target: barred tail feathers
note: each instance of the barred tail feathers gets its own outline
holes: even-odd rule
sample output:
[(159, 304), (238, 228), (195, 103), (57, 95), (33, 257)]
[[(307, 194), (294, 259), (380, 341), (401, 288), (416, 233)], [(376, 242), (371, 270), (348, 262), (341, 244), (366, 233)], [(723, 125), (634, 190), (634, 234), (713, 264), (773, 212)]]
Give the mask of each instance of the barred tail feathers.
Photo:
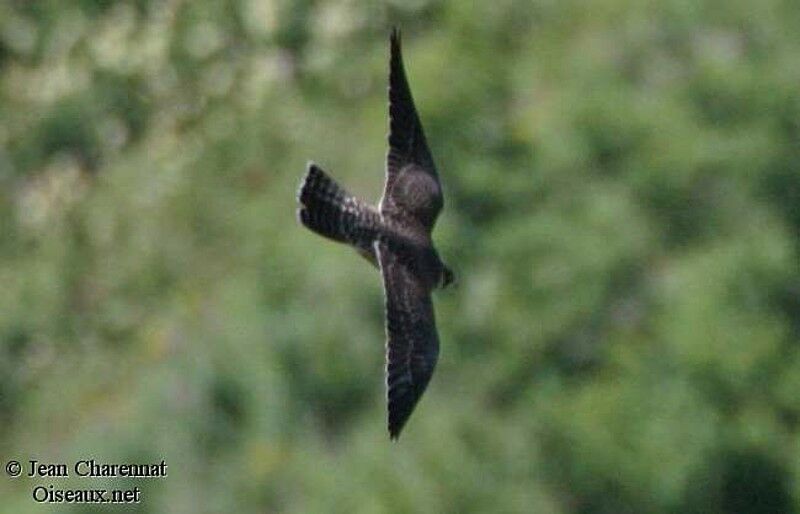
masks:
[(298, 199), (301, 205), (298, 211), (298, 219), (304, 226), (321, 235), (335, 241), (351, 244), (363, 249), (370, 249), (379, 221), (377, 212), (357, 199), (340, 186), (318, 166), (313, 163), (309, 163), (307, 172), (302, 182), (298, 195)]

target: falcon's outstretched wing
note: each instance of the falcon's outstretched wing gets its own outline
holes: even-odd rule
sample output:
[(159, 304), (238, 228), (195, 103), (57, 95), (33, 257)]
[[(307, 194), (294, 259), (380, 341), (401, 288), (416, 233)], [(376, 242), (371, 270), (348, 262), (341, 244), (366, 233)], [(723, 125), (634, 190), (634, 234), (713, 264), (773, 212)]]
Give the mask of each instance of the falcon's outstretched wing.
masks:
[(391, 36), (389, 91), (389, 146), (386, 165), (386, 180), (383, 197), (380, 203), (380, 209), (383, 214), (410, 216), (420, 222), (430, 232), (443, 205), (443, 200), (440, 182), (413, 100), (404, 69), (402, 57), (399, 30), (393, 29)]
[(430, 293), (413, 273), (402, 263), (385, 243), (376, 242), (375, 247), (383, 278), (386, 310), (387, 356), (386, 374), (388, 407), (388, 430), (392, 439), (396, 439), (431, 379), (439, 355), (439, 343)]

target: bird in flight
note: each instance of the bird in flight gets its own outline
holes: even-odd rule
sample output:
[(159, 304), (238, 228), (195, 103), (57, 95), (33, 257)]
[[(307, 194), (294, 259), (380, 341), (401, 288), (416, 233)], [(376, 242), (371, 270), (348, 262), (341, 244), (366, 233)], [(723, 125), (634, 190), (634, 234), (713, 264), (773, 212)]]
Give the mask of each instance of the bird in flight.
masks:
[(309, 164), (298, 193), (298, 219), (307, 228), (329, 239), (350, 245), (380, 270), (384, 287), (386, 326), (386, 377), (388, 408), (388, 429), (391, 440), (397, 438), (431, 379), (439, 355), (439, 345), (431, 296), (432, 289), (449, 285), (454, 279), (453, 273), (442, 261), (432, 243), (431, 232), (443, 205), (442, 188), (412, 97), (403, 65), (399, 30), (393, 29), (390, 39), (389, 101), (389, 131), (383, 196), (376, 208), (351, 195), (313, 162)]

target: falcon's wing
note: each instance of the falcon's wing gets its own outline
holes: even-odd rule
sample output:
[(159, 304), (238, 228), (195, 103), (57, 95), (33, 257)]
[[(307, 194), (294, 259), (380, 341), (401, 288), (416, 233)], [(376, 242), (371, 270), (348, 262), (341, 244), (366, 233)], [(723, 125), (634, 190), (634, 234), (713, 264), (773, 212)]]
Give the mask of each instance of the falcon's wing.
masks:
[(386, 180), (383, 197), (380, 203), (381, 212), (385, 214), (405, 214), (410, 215), (421, 222), (430, 232), (443, 205), (442, 192), (438, 176), (413, 100), (404, 69), (402, 57), (399, 31), (395, 28), (391, 35), (389, 91), (389, 146), (386, 165)]
[(408, 419), (430, 380), (438, 359), (439, 343), (430, 293), (415, 276), (384, 243), (376, 242), (375, 247), (383, 278), (386, 310), (387, 356), (386, 374), (388, 407), (388, 430), (392, 439), (396, 439)]

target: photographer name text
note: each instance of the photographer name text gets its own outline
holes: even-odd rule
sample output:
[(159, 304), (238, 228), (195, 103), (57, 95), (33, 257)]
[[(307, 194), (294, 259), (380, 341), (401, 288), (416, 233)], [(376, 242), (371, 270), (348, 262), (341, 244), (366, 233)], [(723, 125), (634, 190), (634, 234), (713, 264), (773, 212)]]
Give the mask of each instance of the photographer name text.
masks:
[(27, 477), (69, 477), (73, 475), (80, 477), (114, 477), (159, 478), (167, 476), (167, 463), (163, 460), (158, 463), (128, 463), (120, 464), (99, 462), (93, 459), (77, 460), (71, 467), (65, 463), (48, 463), (35, 460), (29, 460), (24, 470)]

